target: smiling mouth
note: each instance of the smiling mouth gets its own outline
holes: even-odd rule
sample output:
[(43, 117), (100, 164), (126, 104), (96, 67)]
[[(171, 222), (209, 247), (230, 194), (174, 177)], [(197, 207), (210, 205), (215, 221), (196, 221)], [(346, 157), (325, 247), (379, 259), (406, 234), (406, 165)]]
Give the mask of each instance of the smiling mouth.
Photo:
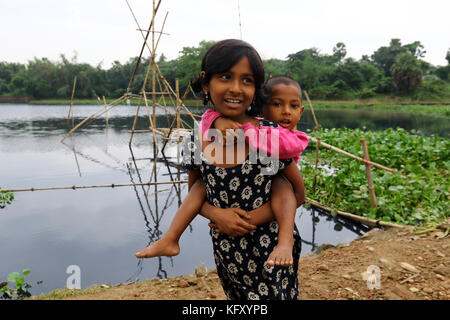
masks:
[(242, 103), (242, 100), (238, 99), (237, 99), (227, 98), (229, 99), (223, 99), (227, 102), (232, 103)]
[(241, 105), (243, 101), (239, 99), (232, 98), (231, 98), (224, 99), (225, 102), (228, 106), (233, 107), (237, 107)]

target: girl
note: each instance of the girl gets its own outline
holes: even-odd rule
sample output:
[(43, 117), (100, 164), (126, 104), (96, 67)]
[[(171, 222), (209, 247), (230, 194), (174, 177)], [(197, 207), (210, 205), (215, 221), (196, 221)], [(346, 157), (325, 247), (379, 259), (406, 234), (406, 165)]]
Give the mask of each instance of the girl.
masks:
[[(301, 153), (306, 147), (308, 143), (308, 136), (303, 132), (294, 130), (303, 112), (301, 88), (297, 82), (288, 76), (277, 76), (269, 79), (264, 86), (264, 92), (267, 98), (262, 111), (264, 118), (278, 123), (281, 127), (273, 128), (260, 126), (255, 128), (250, 122), (243, 125), (230, 119), (225, 118), (219, 113), (209, 108), (202, 117), (202, 130), (204, 135), (208, 133), (209, 128), (213, 126), (225, 135), (231, 137), (229, 129), (243, 129), (247, 132), (252, 129), (258, 137), (261, 130), (266, 134), (269, 141), (273, 131), (277, 131), (279, 138), (279, 143), (271, 148), (278, 148), (279, 159), (293, 158), (297, 164)], [(293, 264), (292, 251), (292, 233), (297, 205), (291, 201), (293, 192), (297, 196), (305, 191), (303, 185), (291, 186), (282, 175), (277, 175), (272, 184), (272, 200), (271, 205), (275, 218), (279, 225), (278, 244), (268, 258), (268, 265), (282, 265), (287, 266)], [(263, 149), (269, 154), (274, 152), (266, 144), (258, 144), (257, 139), (246, 139), (252, 150)]]
[[(237, 141), (231, 142), (232, 156), (230, 160), (230, 144), (227, 140), (228, 146), (218, 139), (214, 142), (203, 139), (201, 134), (195, 133), (186, 141), (190, 152), (185, 152), (183, 156), (188, 171), (189, 197), (194, 194), (202, 195), (202, 189), (206, 187), (206, 200), (201, 207), (201, 214), (212, 221), (214, 225), (210, 232), (213, 241), (214, 255), (218, 274), (228, 299), (298, 299), (297, 269), (301, 246), (300, 238), (294, 224), (292, 249), (294, 261), (289, 268), (268, 265), (266, 261), (276, 244), (278, 225), (274, 220), (270, 204), (272, 175), (263, 175), (263, 169), (270, 171), (274, 162), (263, 161), (257, 154), (255, 162), (251, 161), (249, 146), (245, 144), (243, 149), (239, 147)], [(276, 126), (276, 124), (268, 121), (255, 119), (246, 111), (251, 107), (260, 105), (262, 100), (260, 90), (264, 80), (264, 70), (262, 62), (258, 54), (252, 46), (240, 40), (225, 40), (217, 43), (208, 50), (202, 61), (202, 71), (199, 78), (191, 85), (196, 92), (203, 92), (205, 100), (211, 100), (216, 110), (226, 117), (241, 124), (250, 123), (257, 128), (261, 125)], [(279, 161), (283, 173), (293, 186), (303, 184), (298, 167), (290, 159)], [(185, 228), (193, 217), (186, 215), (189, 210), (178, 211), (167, 234), (172, 234), (166, 239), (176, 237), (176, 231)], [(152, 254), (159, 250), (159, 256), (165, 250), (161, 241)], [(137, 253), (138, 257), (146, 255), (149, 248)], [(190, 205), (186, 199), (180, 208)], [(295, 199), (300, 206), (304, 199)]]

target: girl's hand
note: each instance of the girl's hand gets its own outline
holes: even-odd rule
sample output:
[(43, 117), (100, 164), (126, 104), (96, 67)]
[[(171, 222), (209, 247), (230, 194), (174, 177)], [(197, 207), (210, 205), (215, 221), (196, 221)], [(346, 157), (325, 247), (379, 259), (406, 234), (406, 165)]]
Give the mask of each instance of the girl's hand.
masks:
[(239, 122), (223, 117), (219, 117), (213, 122), (214, 128), (221, 132), (222, 136), (224, 139), (224, 141), (233, 141), (233, 137), (237, 135), (233, 134), (234, 130), (235, 130), (239, 129), (241, 125)]
[(250, 215), (244, 210), (237, 208), (214, 208), (217, 210), (217, 214), (214, 215), (214, 223), (210, 223), (209, 226), (213, 228), (217, 232), (226, 234), (234, 237), (238, 236), (242, 236), (256, 229), (255, 225), (249, 223), (250, 219)]

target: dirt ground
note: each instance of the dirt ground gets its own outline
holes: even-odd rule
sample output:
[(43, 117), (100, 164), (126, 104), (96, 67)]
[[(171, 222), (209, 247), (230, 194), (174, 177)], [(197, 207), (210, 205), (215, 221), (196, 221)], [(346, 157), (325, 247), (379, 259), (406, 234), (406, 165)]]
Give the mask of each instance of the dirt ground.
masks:
[[(316, 253), (306, 255), (300, 259), (298, 274), (299, 276), (300, 300), (320, 300), (327, 299), (374, 300), (378, 299), (387, 300), (448, 300), (450, 296), (450, 246), (449, 223), (432, 230), (404, 229), (374, 229), (348, 244), (340, 244), (336, 246), (321, 246)], [(194, 274), (165, 279), (152, 279), (142, 282), (112, 286), (103, 285), (63, 299), (92, 299), (107, 300), (111, 299), (194, 300), (226, 299), (215, 271), (197, 268)], [(376, 270), (380, 271), (379, 282), (376, 281)], [(367, 277), (374, 282), (367, 282)]]

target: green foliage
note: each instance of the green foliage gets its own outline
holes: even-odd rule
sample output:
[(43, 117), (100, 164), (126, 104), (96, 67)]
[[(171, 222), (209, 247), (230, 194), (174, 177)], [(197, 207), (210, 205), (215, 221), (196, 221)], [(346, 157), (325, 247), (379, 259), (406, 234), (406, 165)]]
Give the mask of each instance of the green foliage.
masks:
[(422, 71), (419, 63), (416, 57), (409, 53), (400, 53), (395, 59), (395, 61), (390, 70), (393, 78), (395, 87), (402, 93), (408, 93), (414, 91), (422, 81)]
[[(312, 186), (314, 174), (315, 152), (306, 152), (303, 157), (307, 160), (299, 162), (308, 196), (322, 203), (343, 211), (349, 212), (370, 218), (410, 225), (419, 225), (430, 222), (438, 222), (444, 220), (450, 216), (449, 206), (450, 184), (448, 179), (450, 166), (450, 140), (436, 136), (426, 137), (417, 135), (398, 128), (381, 131), (370, 131), (343, 129), (326, 129), (321, 132), (314, 132), (312, 136), (320, 136), (322, 141), (361, 157), (362, 153), (360, 138), (365, 136), (370, 156), (372, 161), (396, 170), (394, 174), (372, 167), (372, 171), (378, 208), (371, 208), (369, 199), (365, 167), (362, 163), (324, 148), (320, 149), (321, 166), (318, 168), (316, 189)], [(309, 149), (315, 149), (315, 144), (310, 143)]]
[[(0, 297), (3, 299), (16, 299), (20, 300), (27, 297), (31, 297), (31, 293), (28, 291), (31, 287), (29, 284), (25, 283), (26, 276), (30, 273), (30, 269), (24, 269), (22, 272), (23, 275), (22, 278), (18, 272), (14, 272), (8, 275), (7, 281), (0, 283), (0, 293), (4, 294)], [(8, 287), (8, 283), (12, 283), (14, 287), (10, 288)]]
[(0, 209), (4, 208), (6, 205), (11, 203), (14, 199), (14, 194), (9, 192), (3, 191), (0, 188)]
[(204, 55), (207, 51), (214, 43), (213, 41), (201, 41), (199, 47), (184, 47), (182, 51), (180, 52), (180, 56), (177, 60), (177, 68), (175, 73), (175, 77), (179, 78), (180, 88), (187, 88), (190, 82), (193, 78), (198, 77), (201, 70), (201, 60)]
[[(445, 93), (450, 87), (450, 65), (442, 67), (435, 67), (423, 60), (426, 52), (419, 40), (403, 46), (399, 39), (392, 39), (389, 46), (382, 46), (371, 55), (365, 55), (358, 61), (352, 58), (346, 58), (347, 48), (343, 42), (339, 42), (333, 47), (331, 55), (322, 53), (316, 48), (308, 48), (288, 55), (286, 60), (270, 59), (264, 61), (267, 76), (288, 75), (295, 79), (308, 93), (312, 99), (339, 99), (370, 98), (380, 95), (410, 96), (419, 99), (428, 97), (441, 101), (447, 99)], [(70, 100), (74, 78), (77, 75), (76, 99), (97, 99), (97, 97), (118, 98), (126, 92), (136, 65), (138, 57), (132, 57), (125, 64), (115, 60), (108, 69), (103, 69), (100, 64), (96, 66), (78, 62), (76, 55), (69, 60), (62, 54), (55, 63), (45, 58), (35, 58), (25, 65), (14, 63), (0, 62), (0, 95), (13, 96), (27, 96), (38, 99), (58, 98)], [(202, 57), (214, 41), (202, 41), (196, 46), (183, 48), (176, 59), (168, 60), (162, 53), (157, 60), (159, 68), (171, 86), (175, 88), (175, 79), (179, 78), (180, 92), (184, 93), (191, 80), (199, 74)], [(130, 89), (134, 93), (139, 93), (142, 89), (150, 58), (142, 58), (138, 67)], [(432, 84), (434, 91), (428, 95), (425, 91), (431, 87), (429, 83), (439, 79), (444, 80), (444, 84)], [(450, 50), (446, 56), (450, 61)], [(189, 98), (196, 98), (191, 94)]]

